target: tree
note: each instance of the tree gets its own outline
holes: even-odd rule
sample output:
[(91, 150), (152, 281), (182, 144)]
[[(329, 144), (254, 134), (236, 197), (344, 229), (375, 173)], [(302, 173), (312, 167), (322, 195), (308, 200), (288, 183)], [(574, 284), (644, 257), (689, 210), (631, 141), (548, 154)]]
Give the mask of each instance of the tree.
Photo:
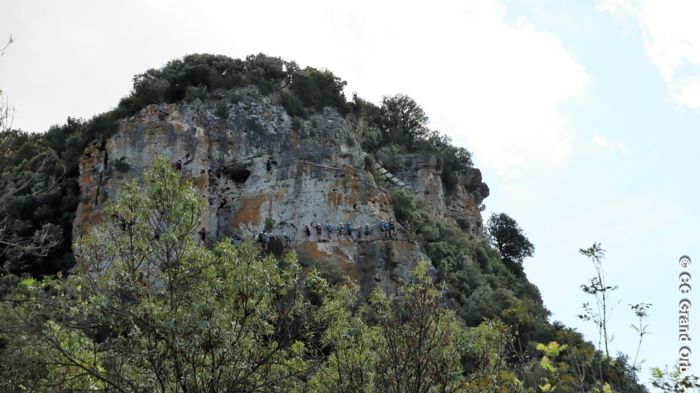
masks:
[(612, 335), (607, 328), (612, 309), (610, 305), (612, 292), (619, 288), (615, 285), (609, 285), (606, 280), (603, 262), (605, 252), (600, 243), (594, 243), (589, 247), (578, 251), (588, 258), (594, 266), (595, 274), (590, 280), (588, 284), (581, 285), (581, 289), (587, 294), (593, 296), (595, 301), (593, 305), (588, 302), (583, 304), (583, 313), (577, 316), (582, 320), (594, 323), (598, 333), (598, 351), (586, 362), (590, 367), (592, 372), (590, 376), (598, 387), (610, 386), (611, 391), (622, 392), (637, 390), (636, 377), (638, 358), (644, 337), (648, 334), (648, 326), (645, 321), (650, 304), (646, 303), (640, 303), (629, 306), (637, 318), (637, 324), (631, 325), (639, 337), (634, 360), (630, 363), (627, 355), (620, 353), (617, 357), (611, 358), (609, 345), (612, 340)]
[(374, 383), (374, 391), (384, 393), (419, 392), (449, 392), (464, 391), (465, 385), (460, 359), (460, 349), (464, 344), (464, 335), (459, 323), (453, 313), (442, 306), (443, 298), (442, 292), (436, 287), (428, 273), (428, 263), (420, 263), (415, 271), (415, 280), (400, 291), (399, 296), (392, 299), (388, 297), (381, 291), (375, 291), (371, 300), (378, 323), (380, 336), (376, 351), (376, 377)]
[(427, 127), (428, 118), (422, 108), (408, 95), (401, 95), (388, 96), (383, 98), (380, 110), (380, 128), (386, 141), (408, 147), (409, 149), (414, 148), (417, 140), (423, 140), (428, 136), (430, 131)]
[[(6, 346), (0, 355), (4, 361), (0, 377), (6, 384), (0, 390), (65, 391), (101, 390), (119, 392), (224, 392), (295, 391), (308, 371), (308, 362), (311, 352), (302, 339), (307, 333), (308, 320), (315, 318), (314, 308), (305, 299), (300, 267), (291, 253), (282, 261), (259, 257), (253, 245), (236, 248), (224, 241), (210, 250), (196, 243), (196, 230), (200, 225), (201, 199), (193, 187), (170, 169), (168, 161), (160, 160), (144, 177), (142, 187), (134, 180), (124, 187), (117, 202), (105, 211), (106, 221), (77, 242), (78, 268), (68, 279), (46, 278), (40, 282), (30, 279), (24, 280), (13, 297), (3, 304), (0, 337)], [(33, 365), (24, 369), (13, 367), (13, 361)]]
[(652, 385), (665, 393), (681, 393), (695, 391), (700, 387), (700, 378), (694, 375), (686, 375), (676, 368), (671, 371), (658, 368), (652, 368)]
[[(8, 272), (19, 273), (18, 269), (7, 261), (19, 262), (25, 256), (44, 256), (61, 242), (61, 230), (55, 225), (44, 222), (37, 226), (29, 225), (17, 219), (17, 204), (29, 199), (40, 200), (47, 195), (56, 191), (55, 180), (62, 170), (58, 164), (58, 158), (52, 150), (40, 147), (26, 139), (23, 133), (11, 130), (14, 117), (14, 110), (0, 88), (0, 169), (0, 220), (0, 277)], [(14, 41), (10, 35), (9, 41), (0, 50), (0, 57), (5, 51)], [(16, 159), (24, 154), (21, 160)], [(8, 253), (14, 254), (8, 258)]]
[(584, 310), (584, 314), (578, 316), (580, 319), (593, 322), (598, 330), (599, 334), (599, 340), (598, 344), (604, 351), (606, 357), (609, 357), (609, 342), (611, 337), (608, 332), (608, 320), (610, 312), (609, 298), (609, 293), (617, 289), (617, 286), (611, 286), (606, 283), (602, 261), (606, 252), (599, 243), (594, 243), (590, 248), (578, 250), (580, 253), (590, 259), (594, 266), (595, 272), (595, 276), (590, 279), (590, 283), (581, 285), (582, 290), (587, 294), (592, 295), (595, 299), (595, 308), (592, 308), (588, 302), (583, 305)]
[(337, 288), (330, 287), (322, 280), (312, 285), (325, 300), (321, 308), (321, 321), (326, 327), (321, 339), (321, 343), (325, 348), (329, 348), (331, 352), (319, 368), (309, 384), (311, 392), (348, 393), (372, 391), (376, 364), (376, 349), (379, 344), (379, 329), (375, 326), (369, 326), (366, 322), (366, 308), (361, 305), (364, 299), (359, 298), (357, 288), (353, 286), (344, 286)]
[(37, 262), (63, 241), (61, 228), (47, 220), (49, 205), (61, 195), (56, 181), (63, 175), (63, 168), (55, 152), (24, 133), (16, 131), (0, 132), (0, 216), (0, 274), (9, 273), (18, 274), (28, 272), (37, 273), (43, 270), (37, 266)]
[(490, 392), (511, 392), (524, 391), (524, 385), (516, 376), (514, 366), (508, 361), (511, 356), (515, 338), (510, 328), (499, 318), (486, 320), (476, 327), (469, 329), (467, 333), (467, 352), (473, 362), (474, 371), (469, 376), (469, 387), (466, 391), (475, 393)]
[(487, 234), (492, 245), (500, 252), (503, 259), (512, 268), (516, 268), (518, 273), (522, 273), (522, 262), (527, 257), (531, 257), (534, 253), (534, 246), (527, 238), (522, 230), (514, 219), (504, 213), (496, 214), (492, 214), (487, 223)]

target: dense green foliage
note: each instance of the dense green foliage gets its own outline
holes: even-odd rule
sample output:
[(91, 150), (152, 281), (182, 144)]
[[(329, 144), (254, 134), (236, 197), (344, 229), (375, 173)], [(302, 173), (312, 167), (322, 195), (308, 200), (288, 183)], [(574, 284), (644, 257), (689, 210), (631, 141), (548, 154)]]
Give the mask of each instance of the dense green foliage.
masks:
[(351, 288), (334, 289), (313, 272), (303, 278), (292, 253), (279, 262), (271, 257), (260, 258), (251, 246), (236, 248), (224, 242), (208, 250), (195, 241), (201, 202), (196, 190), (174, 173), (167, 162), (161, 161), (144, 177), (143, 188), (133, 181), (126, 185), (120, 199), (107, 210), (115, 219), (96, 228), (78, 244), (79, 272), (67, 279), (22, 280), (2, 304), (0, 371), (3, 391), (225, 392), (300, 391), (308, 383), (313, 391), (457, 391), (465, 382), (459, 361), (460, 327), (456, 318), (441, 306), (441, 297), (423, 265), (417, 273), (417, 282), (404, 288), (402, 297), (392, 298), (376, 291), (366, 311), (357, 309), (360, 300)]
[[(568, 368), (573, 355), (586, 370), (599, 358), (571, 331), (559, 329), (554, 337), (567, 344), (549, 341), (547, 345), (524, 342), (524, 335), (534, 316), (521, 303), (473, 327), (467, 327), (444, 303), (443, 290), (432, 281), (429, 263), (418, 264), (413, 280), (404, 284), (391, 296), (378, 289), (367, 299), (360, 297), (353, 286), (331, 286), (314, 270), (304, 273), (291, 252), (280, 259), (260, 256), (252, 245), (235, 247), (225, 241), (208, 248), (196, 240), (202, 201), (197, 191), (162, 160), (144, 175), (142, 187), (135, 179), (127, 184), (117, 201), (106, 209), (112, 219), (92, 229), (77, 245), (78, 269), (69, 278), (22, 279), (0, 302), (0, 390), (7, 392), (103, 391), (108, 392), (460, 392), (588, 392), (597, 381), (577, 380)], [(616, 366), (626, 370), (623, 359), (605, 367), (607, 386), (613, 386)], [(536, 348), (533, 353), (523, 348), (523, 344)], [(615, 388), (620, 392), (642, 391)]]
[(44, 141), (38, 136), (8, 130), (0, 143), (0, 179), (0, 262), (0, 274), (8, 272), (16, 273), (27, 272), (35, 275), (48, 274), (61, 270), (72, 265), (71, 258), (64, 258), (59, 250), (66, 233), (70, 233), (71, 228), (70, 216), (65, 216), (53, 206), (62, 205), (68, 197), (61, 188), (64, 171), (59, 159), (53, 150), (46, 147)]
[[(473, 165), (470, 152), (464, 148), (455, 146), (451, 142), (450, 138), (437, 131), (428, 129), (428, 119), (423, 110), (413, 99), (405, 95), (397, 95), (384, 97), (379, 107), (354, 95), (352, 104), (353, 112), (359, 120), (359, 127), (362, 131), (362, 143), (364, 148), (371, 153), (386, 149), (393, 156), (409, 153), (421, 152), (433, 155), (437, 158), (437, 164), (442, 173), (442, 179), (448, 191), (453, 191), (456, 181), (456, 174), (460, 171), (469, 168)], [(392, 162), (381, 163), (390, 170), (399, 169), (392, 167)]]
[(529, 241), (516, 221), (506, 214), (502, 213), (496, 214), (494, 212), (487, 222), (487, 234), (492, 245), (500, 252), (503, 262), (512, 270), (517, 274), (523, 275), (522, 264), (524, 259), (533, 255), (534, 251), (534, 245)]

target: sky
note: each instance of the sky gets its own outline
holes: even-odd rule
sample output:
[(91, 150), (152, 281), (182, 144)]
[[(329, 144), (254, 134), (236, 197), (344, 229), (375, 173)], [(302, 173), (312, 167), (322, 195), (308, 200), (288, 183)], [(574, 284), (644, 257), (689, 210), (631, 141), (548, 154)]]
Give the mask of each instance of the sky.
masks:
[[(322, 1), (219, 1), (123, 0), (118, 2), (5, 0), (0, 5), (0, 40), (15, 39), (0, 60), (0, 87), (16, 109), (14, 127), (39, 132), (70, 117), (86, 118), (114, 107), (131, 89), (132, 76), (190, 53), (216, 53), (238, 58), (261, 52), (318, 68), (328, 68), (348, 82), (347, 91), (378, 103), (383, 95), (406, 93), (423, 106), (434, 127), (471, 151), (491, 190), (484, 213), (505, 212), (517, 220), (537, 249), (534, 257), (525, 261), (527, 277), (539, 287), (552, 317), (596, 340), (595, 328), (577, 319), (582, 303), (589, 300), (580, 288), (594, 273), (592, 264), (577, 251), (599, 241), (607, 251), (604, 264), (608, 282), (619, 286), (613, 296), (612, 349), (634, 356), (638, 336), (629, 326), (636, 321), (627, 304), (650, 302), (649, 331), (639, 357), (645, 360), (642, 381), (649, 379), (648, 367), (672, 365), (678, 360), (679, 256), (686, 254), (700, 263), (700, 208), (697, 203), (700, 135), (700, 2), (692, 0), (445, 0), (432, 2), (360, 0), (350, 2)], [(694, 336), (700, 322), (691, 316), (691, 331)]]

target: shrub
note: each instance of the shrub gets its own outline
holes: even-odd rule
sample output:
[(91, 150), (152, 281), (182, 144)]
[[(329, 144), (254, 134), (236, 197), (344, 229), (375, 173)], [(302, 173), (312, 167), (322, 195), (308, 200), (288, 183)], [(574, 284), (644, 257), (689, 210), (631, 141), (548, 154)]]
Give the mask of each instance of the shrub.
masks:
[(267, 217), (265, 221), (264, 228), (264, 232), (268, 232), (272, 230), (274, 228), (275, 222), (271, 217)]
[(225, 102), (221, 102), (217, 103), (215, 111), (216, 116), (220, 118), (221, 119), (226, 119), (228, 116), (228, 109)]
[(300, 100), (293, 94), (286, 91), (280, 91), (280, 103), (288, 114), (293, 117), (301, 117), (306, 118), (307, 114)]
[(294, 74), (291, 89), (304, 106), (320, 110), (327, 106), (337, 107), (343, 113), (347, 113), (349, 108), (343, 92), (346, 82), (337, 77), (327, 70), (321, 71), (308, 67), (302, 71)]

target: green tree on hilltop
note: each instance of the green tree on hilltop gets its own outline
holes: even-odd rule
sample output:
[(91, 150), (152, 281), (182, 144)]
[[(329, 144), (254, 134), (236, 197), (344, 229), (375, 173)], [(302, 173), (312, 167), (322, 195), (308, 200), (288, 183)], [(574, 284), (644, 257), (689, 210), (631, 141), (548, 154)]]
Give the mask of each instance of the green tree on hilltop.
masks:
[(496, 214), (494, 212), (487, 222), (487, 234), (493, 246), (500, 252), (503, 259), (511, 268), (515, 269), (517, 273), (522, 274), (522, 263), (525, 258), (530, 257), (534, 254), (534, 246), (525, 235), (523, 231), (514, 219), (504, 213)]
[(422, 108), (408, 95), (398, 95), (384, 97), (381, 104), (380, 113), (380, 128), (383, 134), (384, 139), (398, 144), (407, 146), (409, 149), (415, 147), (417, 141), (425, 139), (428, 136), (430, 131), (427, 127), (428, 118)]

